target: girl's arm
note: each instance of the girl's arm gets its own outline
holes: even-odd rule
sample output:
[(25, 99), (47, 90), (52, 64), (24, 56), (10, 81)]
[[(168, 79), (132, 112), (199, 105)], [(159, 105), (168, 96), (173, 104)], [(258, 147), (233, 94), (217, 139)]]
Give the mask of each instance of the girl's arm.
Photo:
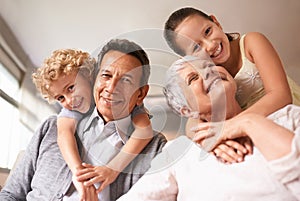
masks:
[(266, 116), (274, 112), (288, 104), (292, 103), (292, 98), (285, 71), (280, 59), (276, 51), (272, 45), (266, 37), (260, 33), (255, 32), (251, 32), (246, 35), (244, 40), (245, 52), (247, 58), (256, 65), (263, 83), (265, 91), (265, 95), (261, 98), (254, 104), (243, 112), (240, 114), (249, 113), (256, 113), (261, 115)]
[[(221, 141), (217, 146), (213, 147), (215, 144), (215, 139), (209, 139), (211, 140), (206, 142), (207, 144), (211, 144), (213, 146), (202, 145), (201, 146), (207, 151), (211, 151), (217, 158), (225, 163), (233, 163), (242, 162), (244, 159), (245, 155), (250, 154), (252, 154), (252, 143), (250, 139), (246, 138), (242, 138), (238, 139), (232, 139), (224, 140), (221, 144)], [(203, 127), (209, 127), (210, 123), (208, 122), (202, 122), (201, 120), (189, 118), (186, 124), (186, 135), (192, 140), (194, 140), (196, 136), (198, 131), (198, 127), (202, 128)]]
[[(219, 122), (215, 123), (211, 122), (209, 126), (203, 127), (202, 128), (198, 127), (198, 133), (195, 135), (194, 140), (200, 143), (207, 138), (215, 136), (217, 137), (215, 143), (218, 144), (224, 140), (233, 139), (246, 136), (250, 137), (256, 147), (257, 147), (267, 160), (274, 160), (282, 157), (286, 155), (291, 152), (291, 146), (294, 135), (294, 133), (287, 129), (277, 124), (263, 116), (254, 113), (252, 114), (247, 114), (235, 117), (231, 119), (224, 122)], [(213, 129), (221, 123), (223, 128), (221, 132), (211, 132)]]
[(99, 182), (102, 182), (100, 187), (97, 189), (97, 193), (101, 191), (108, 185), (114, 181), (117, 177), (130, 162), (140, 153), (151, 140), (153, 137), (153, 132), (150, 120), (147, 113), (143, 113), (134, 116), (133, 121), (135, 129), (125, 145), (123, 147), (121, 151), (105, 166), (93, 166), (89, 164), (82, 164), (86, 169), (80, 170), (76, 174), (78, 181), (87, 181), (83, 183), (87, 186), (89, 186)]

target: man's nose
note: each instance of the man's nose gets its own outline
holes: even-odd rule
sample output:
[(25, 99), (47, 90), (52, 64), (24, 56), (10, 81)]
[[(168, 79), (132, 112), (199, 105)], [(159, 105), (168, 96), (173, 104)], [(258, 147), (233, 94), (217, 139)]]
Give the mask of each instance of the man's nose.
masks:
[(118, 81), (117, 79), (113, 78), (111, 79), (106, 82), (106, 91), (110, 93), (114, 93), (116, 89)]

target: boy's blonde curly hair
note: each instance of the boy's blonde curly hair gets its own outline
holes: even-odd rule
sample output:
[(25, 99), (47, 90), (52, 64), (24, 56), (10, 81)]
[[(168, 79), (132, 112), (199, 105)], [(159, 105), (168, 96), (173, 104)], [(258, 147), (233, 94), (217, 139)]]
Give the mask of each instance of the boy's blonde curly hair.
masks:
[(45, 58), (43, 65), (36, 70), (32, 75), (33, 81), (37, 89), (46, 100), (51, 104), (54, 100), (50, 93), (49, 89), (52, 82), (58, 80), (61, 76), (69, 74), (73, 72), (78, 72), (82, 73), (87, 77), (89, 77), (92, 82), (94, 78), (95, 64), (95, 59), (91, 57), (89, 53), (74, 49), (61, 49), (53, 51), (49, 58)]

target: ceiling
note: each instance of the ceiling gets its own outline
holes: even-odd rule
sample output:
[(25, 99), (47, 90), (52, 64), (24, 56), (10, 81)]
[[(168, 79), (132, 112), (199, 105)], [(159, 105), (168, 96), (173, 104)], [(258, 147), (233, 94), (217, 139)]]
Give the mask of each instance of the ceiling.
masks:
[(242, 33), (250, 31), (260, 31), (268, 36), (280, 54), (290, 75), (299, 82), (300, 72), (298, 65), (300, 61), (299, 55), (300, 51), (299, 23), (300, 15), (300, 0), (277, 1), (269, 0), (257, 0), (247, 1), (233, 0), (219, 1), (197, 0), (122, 0), (82, 0), (0, 0), (0, 13), (11, 29), (34, 65), (39, 66), (42, 62), (53, 50), (61, 48), (79, 48), (89, 52), (96, 56), (100, 47), (111, 38), (115, 37), (132, 39), (144, 47), (147, 51), (153, 65), (150, 79), (151, 89), (150, 95), (160, 95), (165, 71), (168, 67), (177, 57), (168, 47), (162, 37), (162, 29), (165, 21), (172, 12), (180, 7), (191, 6), (201, 9), (209, 14), (215, 14), (221, 23), (225, 31), (231, 32), (236, 31)]

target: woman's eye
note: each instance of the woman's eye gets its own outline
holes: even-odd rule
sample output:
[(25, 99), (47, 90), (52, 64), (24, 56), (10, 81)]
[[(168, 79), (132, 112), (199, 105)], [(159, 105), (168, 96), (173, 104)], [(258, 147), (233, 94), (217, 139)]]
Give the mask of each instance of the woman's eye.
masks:
[(191, 76), (188, 81), (188, 85), (189, 85), (194, 81), (198, 79), (200, 77), (196, 74), (195, 74)]
[(100, 77), (107, 79), (111, 77), (111, 75), (106, 73), (104, 73), (100, 75), (102, 76)]
[(211, 31), (211, 27), (207, 28), (205, 31), (205, 35), (208, 35)]
[(199, 44), (196, 44), (193, 49), (193, 52), (196, 52), (201, 49)]

